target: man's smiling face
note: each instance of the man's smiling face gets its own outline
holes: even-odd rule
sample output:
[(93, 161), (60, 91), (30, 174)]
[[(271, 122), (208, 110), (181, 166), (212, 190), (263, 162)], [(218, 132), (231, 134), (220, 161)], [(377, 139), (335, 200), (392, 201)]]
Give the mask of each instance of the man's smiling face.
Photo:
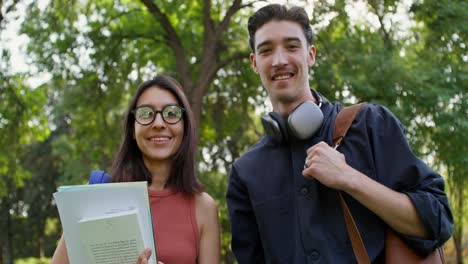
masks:
[(305, 101), (304, 94), (310, 94), (310, 90), (308, 76), (308, 68), (314, 64), (315, 56), (315, 47), (308, 45), (303, 30), (299, 24), (291, 21), (283, 20), (272, 20), (259, 28), (255, 33), (255, 53), (251, 53), (250, 58), (254, 69), (260, 76), (263, 85), (267, 90), (273, 105), (278, 104), (287, 104)]

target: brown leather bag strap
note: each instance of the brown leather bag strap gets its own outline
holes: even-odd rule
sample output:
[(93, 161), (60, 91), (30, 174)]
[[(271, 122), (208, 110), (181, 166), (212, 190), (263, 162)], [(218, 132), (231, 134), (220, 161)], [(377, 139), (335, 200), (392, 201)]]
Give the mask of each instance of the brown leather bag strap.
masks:
[[(353, 250), (358, 264), (370, 264), (370, 260), (368, 255), (366, 249), (354, 220), (350, 211), (342, 195), (341, 191), (338, 192), (339, 195), (345, 221), (346, 226)], [(348, 130), (362, 106), (366, 104), (365, 102), (357, 104), (342, 109), (338, 114), (336, 118), (333, 137), (334, 146), (335, 150), (339, 145), (345, 136)]]
[(350, 211), (342, 195), (341, 191), (338, 192), (339, 195), (345, 221), (348, 233), (355, 256), (358, 264), (369, 264), (371, 263), (364, 244), (359, 231), (357, 227)]
[(366, 102), (362, 102), (362, 103), (357, 104), (343, 108), (337, 115), (335, 122), (333, 137), (333, 141), (335, 145), (335, 149), (336, 149), (338, 145), (339, 145), (349, 129), (357, 114), (361, 108), (363, 106), (367, 103)]

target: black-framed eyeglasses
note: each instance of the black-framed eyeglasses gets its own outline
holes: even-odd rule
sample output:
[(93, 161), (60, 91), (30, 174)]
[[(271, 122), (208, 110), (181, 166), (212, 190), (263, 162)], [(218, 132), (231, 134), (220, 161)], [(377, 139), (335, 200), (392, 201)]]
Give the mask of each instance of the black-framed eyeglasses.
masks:
[(161, 110), (156, 110), (152, 107), (148, 105), (143, 105), (138, 107), (131, 112), (134, 114), (136, 122), (137, 122), (141, 125), (149, 125), (155, 120), (157, 113), (161, 113), (163, 121), (169, 124), (173, 124), (177, 123), (182, 119), (183, 115), (184, 109), (177, 105), (168, 105), (164, 106)]

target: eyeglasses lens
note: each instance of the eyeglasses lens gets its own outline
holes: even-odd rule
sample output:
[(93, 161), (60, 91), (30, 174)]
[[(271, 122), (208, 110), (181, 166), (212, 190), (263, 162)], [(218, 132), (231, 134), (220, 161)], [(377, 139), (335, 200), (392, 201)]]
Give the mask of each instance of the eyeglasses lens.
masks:
[(136, 121), (142, 125), (147, 125), (153, 122), (155, 118), (157, 113), (161, 113), (162, 118), (165, 122), (170, 124), (174, 124), (178, 122), (182, 119), (183, 109), (178, 106), (174, 105), (169, 105), (160, 110), (155, 110), (148, 106), (142, 106), (138, 108), (134, 111)]

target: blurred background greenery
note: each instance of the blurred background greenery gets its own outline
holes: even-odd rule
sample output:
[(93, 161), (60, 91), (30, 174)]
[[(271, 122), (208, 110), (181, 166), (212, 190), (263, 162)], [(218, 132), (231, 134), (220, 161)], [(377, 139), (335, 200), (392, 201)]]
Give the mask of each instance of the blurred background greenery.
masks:
[[(246, 25), (248, 16), (259, 7), (275, 1), (167, 0), (79, 0), (0, 0), (0, 237), (0, 264), (48, 263), (62, 231), (52, 194), (59, 185), (86, 183), (91, 170), (108, 168), (120, 141), (122, 116), (129, 99), (140, 82), (160, 73), (171, 74), (181, 82), (195, 112), (200, 134), (198, 165), (199, 177), (218, 203), (222, 232), (222, 263), (236, 263), (230, 248), (230, 236), (225, 197), (229, 169), (232, 162), (263, 134), (259, 119), (260, 115), (271, 110), (264, 91), (248, 60), (249, 51)], [(456, 223), (453, 237), (445, 246), (448, 263), (462, 263), (468, 255), (468, 247), (466, 238), (468, 142), (464, 133), (468, 133), (467, 104), (467, 62), (468, 2), (464, 0), (298, 0), (281, 2), (303, 6), (310, 15), (315, 33), (314, 42), (317, 48), (317, 63), (311, 70), (311, 85), (329, 99), (351, 104), (360, 101), (379, 103), (389, 107), (405, 125), (409, 140), (415, 152), (444, 176)], [(19, 30), (17, 37), (9, 35), (10, 28), (16, 24)], [(25, 57), (20, 60), (14, 49), (19, 49)]]

